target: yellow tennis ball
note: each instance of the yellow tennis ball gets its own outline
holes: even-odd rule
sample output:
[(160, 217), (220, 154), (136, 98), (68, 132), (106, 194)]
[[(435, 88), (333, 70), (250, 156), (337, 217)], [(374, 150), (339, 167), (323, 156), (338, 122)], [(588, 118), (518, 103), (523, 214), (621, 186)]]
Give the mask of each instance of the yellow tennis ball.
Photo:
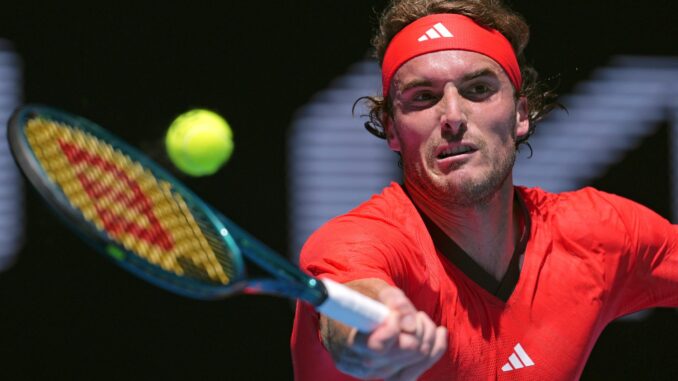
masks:
[(231, 157), (234, 147), (232, 130), (226, 120), (219, 115), (211, 111), (203, 109), (194, 109), (180, 115), (171, 123), (165, 138), (167, 153), (173, 164), (183, 172), (192, 176), (202, 176), (214, 174)]

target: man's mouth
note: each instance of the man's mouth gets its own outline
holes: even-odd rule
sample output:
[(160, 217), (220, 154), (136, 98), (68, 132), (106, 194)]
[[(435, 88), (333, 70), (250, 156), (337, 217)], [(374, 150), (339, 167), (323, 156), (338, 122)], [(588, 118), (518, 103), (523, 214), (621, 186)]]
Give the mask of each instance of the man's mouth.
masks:
[(438, 159), (444, 159), (450, 157), (462, 155), (468, 153), (475, 151), (473, 147), (465, 145), (460, 146), (450, 147), (440, 152), (437, 156)]

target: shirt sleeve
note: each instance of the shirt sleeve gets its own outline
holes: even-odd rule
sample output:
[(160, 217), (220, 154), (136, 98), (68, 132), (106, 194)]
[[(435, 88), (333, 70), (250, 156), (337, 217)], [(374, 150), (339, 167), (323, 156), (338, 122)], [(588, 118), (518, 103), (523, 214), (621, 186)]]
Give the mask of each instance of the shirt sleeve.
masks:
[(373, 222), (369, 220), (350, 216), (332, 221), (314, 233), (304, 246), (300, 256), (300, 264), (302, 268), (317, 277), (326, 277), (342, 283), (358, 279), (377, 278), (382, 280), (391, 285), (398, 283), (399, 274), (403, 272), (403, 265), (399, 254), (406, 246), (401, 244), (402, 240), (396, 230), (391, 228), (386, 224)]
[(618, 196), (603, 194), (605, 200), (618, 216), (620, 225), (625, 233), (620, 255), (607, 258), (606, 273), (610, 285), (611, 319), (647, 308), (658, 307), (678, 307), (678, 227), (644, 206)]

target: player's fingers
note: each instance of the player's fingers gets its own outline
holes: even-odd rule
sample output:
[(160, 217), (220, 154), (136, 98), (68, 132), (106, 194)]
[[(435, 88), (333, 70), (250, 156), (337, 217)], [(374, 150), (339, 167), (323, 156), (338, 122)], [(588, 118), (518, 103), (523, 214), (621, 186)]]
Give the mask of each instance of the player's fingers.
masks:
[(413, 332), (416, 328), (416, 319), (415, 315), (417, 311), (412, 303), (400, 289), (392, 287), (387, 287), (380, 291), (378, 296), (379, 300), (400, 316), (400, 321), (401, 329), (406, 332)]
[(436, 340), (436, 336), (437, 328), (436, 324), (423, 312), (418, 312), (417, 317), (421, 321), (418, 325), (418, 336), (420, 341), (418, 350), (422, 355), (427, 356), (430, 354)]
[[(351, 345), (345, 348), (341, 355), (341, 360), (335, 363), (338, 370), (359, 379), (370, 379), (383, 378), (383, 372), (384, 364), (395, 362), (389, 356), (389, 351), (385, 350), (380, 350), (379, 346), (389, 346), (388, 342), (396, 340), (390, 338), (388, 334), (384, 332), (385, 328), (381, 326), (371, 334), (356, 331), (351, 341)], [(388, 325), (393, 325), (396, 338), (400, 330), (397, 327), (397, 318), (391, 317), (392, 322)]]
[(447, 350), (447, 348), (449, 341), (449, 333), (446, 327), (437, 327), (435, 334), (435, 338), (433, 346), (430, 353), (430, 357), (434, 359), (432, 364), (438, 361)]
[(381, 324), (373, 331), (369, 333), (363, 333), (359, 332), (355, 335), (353, 348), (356, 352), (367, 355), (371, 354), (382, 355), (389, 351), (396, 343), (400, 334), (399, 321), (399, 316), (393, 312), (387, 317), (385, 321)]
[(411, 332), (404, 332), (399, 336), (398, 349), (405, 353), (412, 353), (413, 355), (417, 355), (421, 353), (421, 348), (424, 340), (428, 339), (432, 339), (434, 329), (435, 331), (436, 326), (428, 317), (424, 312), (418, 312), (413, 315), (414, 321), (414, 330)]
[(419, 361), (421, 356), (417, 350), (409, 351), (403, 351), (394, 348), (383, 353), (364, 351), (360, 353), (353, 351), (349, 356), (345, 354), (341, 366), (337, 364), (338, 369), (355, 377), (362, 379), (383, 379), (395, 374), (403, 368)]
[(423, 326), (422, 337), (429, 341), (430, 351), (424, 351), (418, 341), (407, 341), (412, 339), (413, 335), (405, 333), (399, 335), (398, 345), (385, 353), (378, 354), (374, 352), (365, 353), (361, 356), (355, 356), (353, 361), (349, 364), (354, 376), (365, 379), (378, 378), (393, 381), (415, 380), (441, 358), (447, 347), (447, 330), (443, 327), (435, 327), (431, 330)]
[[(410, 301), (399, 289), (389, 288), (379, 295), (380, 300), (391, 308), (392, 312), (382, 324), (369, 334), (356, 333), (350, 349), (353, 353), (349, 360), (339, 369), (359, 378), (366, 379), (374, 378), (400, 380), (414, 379), (427, 370), (434, 361), (429, 360), (435, 348), (440, 355), (446, 347), (446, 343), (440, 343), (437, 337), (437, 327), (425, 313), (416, 311)], [(440, 357), (436, 356), (435, 361)]]
[(406, 351), (410, 351), (424, 356), (428, 356), (432, 349), (436, 340), (437, 325), (430, 319), (426, 313), (420, 311), (415, 314), (416, 324), (416, 329), (410, 334), (405, 334), (401, 335), (398, 347), (402, 350)]
[(370, 372), (365, 374), (368, 379), (374, 378), (377, 379), (388, 379), (408, 368), (422, 361), (422, 356), (415, 352), (399, 352), (387, 357), (375, 357), (371, 359), (369, 368)]
[(366, 363), (364, 357), (355, 355), (355, 352), (352, 355), (344, 357), (341, 362), (335, 363), (336, 368), (340, 371), (355, 378), (368, 380), (369, 379), (374, 379), (379, 377), (373, 368)]
[(385, 379), (385, 381), (414, 381), (425, 372), (429, 369), (440, 359), (447, 349), (448, 337), (447, 329), (443, 327), (436, 327), (433, 337), (434, 338), (430, 353), (426, 356), (421, 356), (419, 361), (402, 368), (395, 373)]
[(384, 378), (385, 381), (415, 381), (432, 366), (436, 362), (432, 362), (428, 359), (426, 359), (410, 365), (404, 368), (400, 369), (396, 372), (389, 376)]
[(385, 357), (378, 359), (372, 364), (378, 372), (381, 377), (392, 377), (405, 369), (423, 362), (425, 364), (412, 370), (413, 374), (427, 370), (426, 363), (433, 363), (427, 360), (431, 355), (433, 348), (439, 346), (436, 342), (437, 338), (437, 327), (429, 317), (423, 312), (416, 313), (417, 322), (417, 326), (414, 334), (400, 333), (398, 342)]

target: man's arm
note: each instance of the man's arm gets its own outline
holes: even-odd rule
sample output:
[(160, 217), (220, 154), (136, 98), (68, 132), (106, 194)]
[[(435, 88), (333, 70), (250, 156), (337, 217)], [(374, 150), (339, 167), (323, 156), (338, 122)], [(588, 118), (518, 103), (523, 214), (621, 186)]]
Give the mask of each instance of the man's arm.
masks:
[(445, 327), (439, 327), (424, 313), (417, 310), (403, 292), (380, 279), (373, 278), (357, 280), (345, 283), (350, 287), (386, 304), (393, 312), (379, 327), (369, 334), (361, 333), (355, 329), (320, 315), (320, 329), (323, 343), (331, 354), (338, 369), (354, 377), (365, 379), (377, 378), (392, 381), (414, 380), (432, 366), (443, 354), (447, 348), (447, 331)]

